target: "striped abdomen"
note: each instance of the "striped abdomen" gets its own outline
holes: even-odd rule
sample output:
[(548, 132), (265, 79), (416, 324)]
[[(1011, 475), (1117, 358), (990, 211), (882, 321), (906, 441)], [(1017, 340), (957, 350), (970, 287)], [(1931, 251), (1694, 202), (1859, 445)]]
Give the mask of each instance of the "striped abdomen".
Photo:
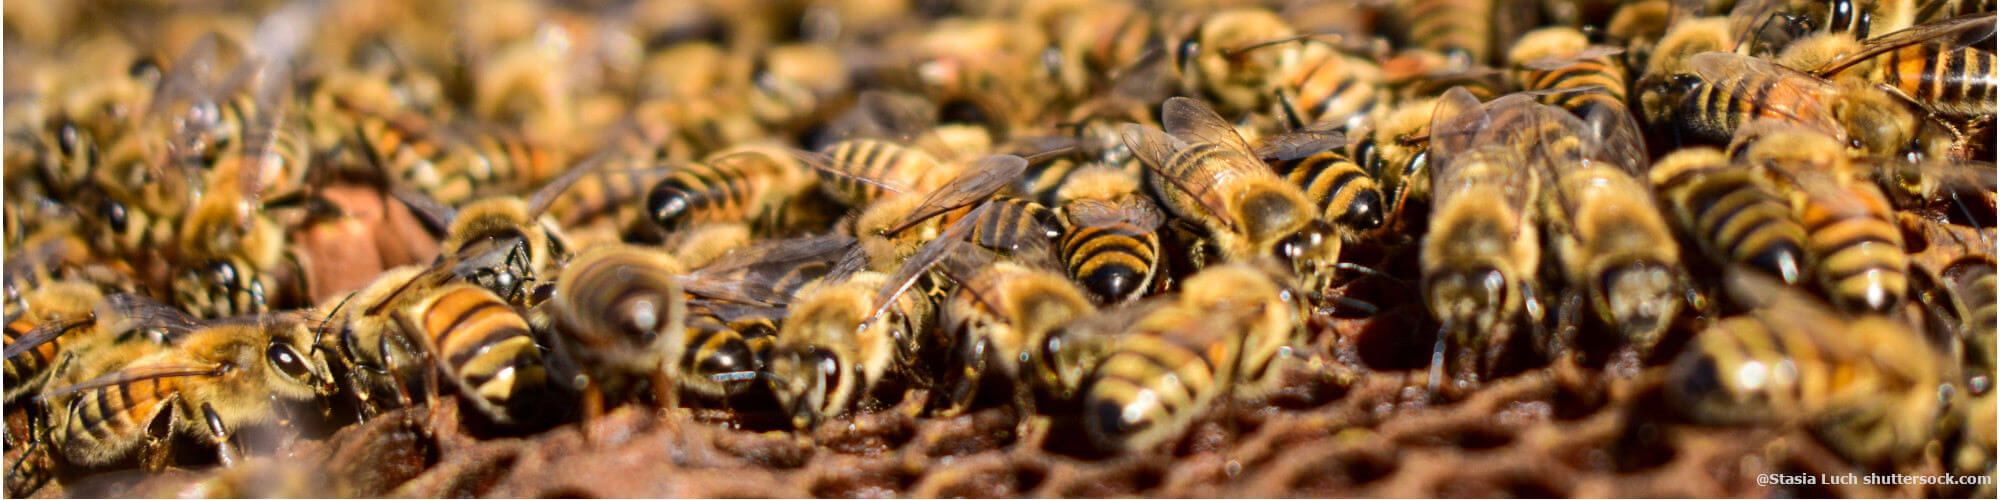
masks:
[(1408, 39), (1414, 46), (1456, 58), (1462, 58), (1473, 64), (1483, 64), (1488, 62), (1492, 52), (1493, 3), (1487, 0), (1414, 0), (1403, 10)]
[(262, 313), (291, 306), (291, 302), (304, 299), (303, 294), (286, 283), (281, 283), (276, 274), (260, 271), (242, 259), (232, 257), (210, 261), (182, 270), (175, 278), (174, 296), (178, 305), (190, 314), (200, 318), (217, 318)]
[(1330, 150), (1293, 162), (1273, 165), (1322, 209), (1322, 217), (1355, 232), (1379, 228), (1384, 221), (1384, 200), (1380, 188), (1372, 177), (1342, 151)]
[(161, 412), (176, 412), (171, 402), (178, 401), (181, 377), (164, 377), (140, 380), (88, 390), (69, 399), (62, 415), (63, 419), (52, 434), (53, 442), (72, 461), (80, 464), (95, 465), (111, 462), (128, 455), (150, 432), (158, 432), (162, 438), (174, 432), (173, 428), (153, 429), (154, 421), (163, 417)]
[[(1888, 311), (1902, 304), (1907, 290), (1907, 255), (1900, 230), (1891, 219), (1888, 201), (1873, 184), (1853, 182), (1834, 193), (1812, 193), (1793, 206), (1807, 232), (1807, 249), (1815, 262), (1815, 270), (1821, 286), (1837, 305), (1848, 310)], [(1839, 196), (1847, 199), (1832, 200), (1827, 196)]]
[(761, 368), (752, 349), (743, 334), (710, 311), (699, 308), (690, 308), (686, 331), (686, 348), (679, 361), (682, 375), (678, 382), (682, 389), (708, 397), (722, 397), (737, 393), (746, 388), (753, 378), (745, 376)]
[[(1063, 224), (1052, 211), (1038, 203), (1023, 198), (999, 198), (991, 202), (993, 206), (985, 211), (982, 216), (973, 221), (972, 241), (987, 248), (1009, 252), (1022, 249), (1022, 245), (1045, 246), (1063, 233)], [(948, 227), (955, 220), (948, 220), (943, 223)]]
[(1178, 344), (1164, 337), (1140, 334), (1127, 336), (1094, 370), (1084, 396), (1085, 419), (1092, 438), (1100, 448), (1136, 450), (1147, 449), (1180, 436), (1217, 393), (1216, 366), (1194, 347)]
[[(1561, 92), (1542, 96), (1541, 102), (1568, 110), (1580, 116), (1587, 116), (1590, 108), (1615, 104), (1622, 109), (1627, 97), (1627, 86), (1625, 69), (1615, 54), (1592, 58), (1576, 60), (1564, 68), (1548, 71), (1530, 71), (1522, 75), (1521, 87), (1525, 90), (1580, 90), (1573, 92)], [(1581, 91), (1595, 86), (1602, 91)]]
[(1675, 222), (1684, 233), (1692, 235), (1704, 253), (1713, 261), (1724, 264), (1743, 264), (1763, 271), (1792, 284), (1800, 281), (1806, 260), (1805, 229), (1782, 198), (1754, 179), (1747, 169), (1730, 168), (1725, 162), (1708, 167), (1699, 167), (1673, 172), (1655, 171), (1656, 191), (1671, 211)]
[(1260, 161), (1241, 153), (1210, 144), (1201, 143), (1190, 145), (1174, 153), (1149, 180), (1170, 210), (1185, 218), (1206, 224), (1230, 224), (1213, 219), (1237, 217), (1236, 215), (1210, 213), (1210, 206), (1223, 207), (1237, 206), (1244, 196), (1245, 187), (1258, 184), (1259, 179), (1278, 180), (1273, 172)]
[(775, 208), (795, 193), (784, 190), (782, 185), (795, 174), (788, 167), (760, 154), (740, 154), (727, 157), (732, 159), (687, 164), (675, 169), (651, 188), (645, 196), (645, 210), (653, 222), (662, 228), (671, 231), (703, 224), (731, 222), (748, 222), (761, 218), (777, 217)]
[[(544, 388), (547, 378), (541, 355), (524, 318), (493, 292), (471, 284), (458, 284), (440, 290), (413, 309), (414, 322), (422, 330), (413, 334), (429, 336), (440, 362), (473, 393), (463, 396), (480, 398), (498, 408), (514, 408), (521, 397)], [(508, 421), (512, 415), (488, 415), (499, 421)]]
[(1105, 225), (1076, 225), (1062, 236), (1058, 249), (1068, 274), (1105, 303), (1121, 302), (1141, 296), (1149, 289), (1158, 269), (1161, 243), (1157, 232), (1122, 221), (1114, 221)]
[(437, 188), (430, 193), (438, 201), (455, 206), (479, 196), (524, 191), (558, 175), (566, 165), (559, 153), (552, 148), (530, 143), (518, 135), (509, 133), (476, 134), (466, 143), (447, 147), (443, 158), (436, 161), (438, 180)]
[(1880, 81), (1885, 82), (1942, 115), (1966, 119), (1991, 115), (1995, 112), (1996, 72), (1994, 53), (1981, 45), (1949, 49), (1943, 41), (1910, 45), (1879, 57)]
[(1348, 56), (1322, 44), (1309, 45), (1303, 53), (1320, 57), (1304, 61), (1296, 74), (1287, 80), (1288, 86), (1281, 98), (1290, 100), (1291, 111), (1302, 123), (1293, 124), (1299, 126), (1329, 120), (1338, 120), (1341, 129), (1350, 129), (1366, 121), (1388, 96), (1380, 91), (1381, 70), (1370, 61)]
[[(6, 360), (5, 373), (7, 401), (11, 404), (16, 397), (27, 394), (34, 389), (30, 381), (43, 375), (62, 352), (62, 339), (59, 337), (32, 349)], [(10, 345), (36, 328), (37, 324), (24, 318), (18, 318), (6, 324), (5, 331), (6, 344)]]
[[(893, 143), (874, 140), (852, 140), (840, 142), (825, 153), (830, 157), (832, 168), (849, 175), (897, 187), (906, 191), (921, 187), (923, 179), (941, 166), (935, 158), (921, 150)], [(886, 196), (884, 187), (841, 176), (833, 176), (822, 173), (822, 187), (830, 195), (850, 206), (866, 206)]]

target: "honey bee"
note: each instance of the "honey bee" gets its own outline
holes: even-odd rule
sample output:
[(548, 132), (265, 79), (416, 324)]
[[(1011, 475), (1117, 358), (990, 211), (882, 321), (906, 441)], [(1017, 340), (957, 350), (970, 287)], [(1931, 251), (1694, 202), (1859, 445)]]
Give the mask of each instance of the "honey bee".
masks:
[(334, 304), (317, 330), (335, 335), (319, 338), (326, 351), (338, 353), (352, 392), (368, 413), (384, 403), (374, 399), (377, 394), (395, 395), (395, 403), (406, 406), (416, 403), (417, 392), (427, 398), (444, 389), (437, 384), (448, 383), (470, 405), (495, 424), (512, 425), (537, 417), (534, 405), (546, 403), (550, 389), (545, 361), (524, 317), (492, 291), (470, 283), (440, 283), (437, 275), (421, 267), (407, 266), (385, 272), (368, 286)]
[(1878, 316), (1847, 318), (1799, 292), (1752, 273), (1734, 273), (1729, 277), (1732, 294), (1756, 307), (1749, 314), (1723, 319), (1702, 332), (1670, 368), (1667, 394), (1696, 421), (1718, 424), (1792, 421), (1807, 426), (1842, 455), (1862, 463), (1878, 463), (1914, 453), (1930, 440), (1942, 411), (1938, 389), (1948, 365), (1918, 334), (1897, 321)]
[(1045, 242), (1059, 236), (1063, 228), (1052, 212), (1034, 202), (1011, 197), (1001, 198), (993, 209), (972, 213), (972, 206), (986, 200), (1007, 187), (1025, 171), (1027, 160), (1011, 155), (991, 155), (959, 169), (959, 176), (950, 179), (920, 197), (912, 193), (901, 193), (866, 207), (852, 220), (851, 229), (860, 247), (870, 259), (871, 268), (881, 270), (891, 269), (917, 251), (918, 247), (938, 237), (947, 228), (964, 220), (981, 245), (997, 249), (1023, 244), (1023, 238), (1037, 238)]
[(477, 200), (463, 207), (455, 214), (431, 214), (429, 218), (449, 221), (445, 236), (440, 242), (440, 255), (433, 267), (492, 290), (510, 302), (519, 302), (538, 279), (568, 257), (571, 244), (558, 226), (542, 216), (559, 195), (585, 176), (603, 164), (601, 156), (566, 172), (535, 192), (534, 196), (526, 201), (512, 196)]
[[(176, 273), (174, 286), (183, 306), (200, 316), (214, 317), (261, 313), (302, 303), (308, 286), (303, 272), (281, 273), (285, 265), (298, 269), (297, 256), (285, 242), (284, 228), (267, 210), (263, 199), (275, 180), (305, 172), (304, 139), (293, 134), (297, 129), (284, 126), (283, 99), (266, 96), (257, 98), (259, 109), (268, 110), (248, 118), (254, 121), (243, 124), (235, 153), (224, 155), (207, 176), (199, 200), (180, 224), (175, 247), (179, 252), (176, 258), (183, 265)], [(303, 178), (284, 180), (285, 190), (302, 188)], [(278, 284), (278, 276), (288, 277), (287, 283)]]
[(1656, 192), (1681, 234), (1688, 235), (1712, 263), (1735, 265), (1765, 273), (1790, 285), (1807, 278), (1806, 230), (1793, 214), (1789, 202), (1762, 176), (1745, 166), (1733, 165), (1722, 151), (1706, 146), (1679, 149), (1663, 157), (1651, 167), (1650, 177)]
[(961, 284), (941, 306), (940, 325), (951, 348), (943, 372), (942, 415), (954, 415), (967, 411), (987, 374), (993, 374), (1013, 384), (1015, 408), (1025, 414), (1034, 413), (1033, 381), (1055, 379), (1053, 374), (1032, 374), (1029, 370), (1052, 365), (1035, 359), (1046, 354), (1039, 348), (1047, 345), (1049, 332), (1089, 313), (1095, 308), (1082, 290), (1064, 275), (1003, 260), (966, 276), (953, 273)]
[(1814, 132), (1790, 127), (1760, 125), (1741, 135), (1731, 147), (1733, 160), (1764, 169), (1780, 182), (1790, 200), (1795, 216), (1808, 229), (1805, 248), (1815, 265), (1814, 277), (1836, 305), (1848, 310), (1889, 311), (1901, 306), (1907, 292), (1907, 260), (1902, 234), (1893, 219), (1891, 203), (1875, 185), (1854, 173), (1856, 168), (1832, 139)]
[(935, 306), (919, 295), (898, 293), (890, 276), (866, 270), (843, 276), (836, 272), (802, 291), (772, 345), (767, 378), (780, 408), (798, 430), (810, 428), (823, 418), (836, 416), (861, 407), (869, 392), (895, 373), (905, 377), (918, 377), (914, 355), (902, 354), (916, 350), (916, 335), (927, 330)]
[(1730, 50), (1735, 44), (1735, 38), (1725, 17), (1704, 17), (1682, 20), (1672, 24), (1653, 47), (1634, 89), (1638, 93), (1636, 109), (1642, 113), (1643, 121), (1652, 126), (1655, 134), (1675, 145), (1697, 140), (1710, 141), (1722, 133), (1709, 130), (1706, 123), (1682, 118), (1697, 114), (1702, 102), (1694, 98), (1710, 90), (1707, 83), (1693, 73), (1689, 59), (1698, 54)]
[[(1161, 242), (1156, 230), (1165, 218), (1147, 197), (1132, 195), (1109, 201), (1096, 198), (1077, 198), (1063, 205), (1070, 228), (1059, 240), (1057, 248), (1070, 276), (1090, 291), (1098, 303), (1107, 304), (1129, 302), (1144, 294), (1151, 288), (1160, 268)], [(1134, 189), (1138, 180), (1130, 179)]]
[(666, 252), (624, 245), (606, 245), (585, 250), (563, 270), (553, 297), (545, 306), (552, 308), (557, 333), (550, 347), (574, 372), (568, 382), (584, 391), (586, 419), (601, 414), (603, 398), (638, 394), (641, 387), (650, 387), (656, 405), (673, 409), (678, 403), (676, 387), (687, 341), (687, 299), (679, 276), (686, 270)]
[(830, 107), (830, 102), (849, 89), (847, 65), (836, 52), (823, 45), (787, 44), (764, 49), (751, 70), (752, 91), (747, 97), (750, 113), (768, 128), (779, 130), (801, 129), (804, 122)]
[(1739, 52), (1754, 54), (1774, 52), (1799, 38), (1815, 32), (1848, 34), (1860, 38), (1907, 28), (1915, 21), (1918, 8), (1913, 0), (1761, 0), (1737, 3), (1730, 13), (1731, 22), (1738, 39), (1744, 46)]
[(1259, 157), (1300, 188), (1321, 207), (1323, 219), (1335, 223), (1342, 231), (1342, 238), (1349, 242), (1356, 241), (1361, 234), (1381, 227), (1384, 223), (1385, 201), (1377, 183), (1363, 168), (1349, 157), (1344, 143), (1345, 137), (1337, 134), (1309, 131), (1297, 131), (1266, 139), (1257, 152)]
[(1366, 57), (1348, 53), (1349, 48), (1338, 46), (1336, 41), (1306, 38), (1298, 49), (1299, 62), (1278, 88), (1277, 106), (1280, 116), (1285, 116), (1292, 128), (1323, 127), (1343, 131), (1357, 129), (1385, 108), (1391, 96), (1384, 87), (1387, 77), (1378, 63)]
[(1180, 295), (1158, 299), (1169, 302), (1138, 307), (1113, 345), (1099, 358), (1085, 390), (1084, 416), (1095, 445), (1106, 450), (1145, 450), (1176, 438), (1219, 397), (1248, 398), (1266, 394), (1279, 382), (1280, 364), (1298, 359), (1292, 352), (1297, 298), (1265, 270), (1243, 262), (1206, 269), (1187, 279)]
[(1499, 10), (1494, 2), (1487, 0), (1411, 0), (1400, 3), (1402, 8), (1397, 9), (1404, 31), (1404, 35), (1414, 46), (1443, 55), (1452, 61), (1452, 65), (1461, 68), (1488, 62), (1494, 54), (1495, 22)]
[(1114, 83), (1111, 79), (1146, 58), (1149, 48), (1157, 46), (1157, 33), (1152, 19), (1138, 6), (1128, 2), (1074, 2), (1062, 6), (1047, 15), (1047, 27), (1052, 40), (1051, 50), (1056, 68), (1053, 72), (1065, 95), (1073, 97), (1087, 96)]
[(93, 246), (106, 255), (122, 257), (140, 267), (162, 260), (158, 249), (177, 249), (177, 230), (194, 195), (202, 189), (201, 178), (197, 172), (172, 166), (162, 145), (164, 138), (137, 132), (120, 138), (103, 156), (104, 163), (94, 169), (92, 182), (78, 193), (77, 214), (87, 228), (96, 229), (87, 232)]
[(789, 227), (794, 219), (803, 219), (802, 214), (790, 213), (791, 202), (816, 186), (815, 177), (788, 154), (773, 154), (753, 148), (745, 148), (737, 152), (720, 154), (704, 162), (686, 164), (670, 170), (665, 178), (651, 188), (643, 202), (652, 221), (664, 230), (673, 231), (701, 224), (724, 222), (748, 222), (770, 234), (777, 228)]
[(1975, 394), (1981, 394), (1991, 390), (1993, 384), (1995, 337), (1992, 319), (1996, 317), (1996, 303), (1994, 289), (1996, 264), (1990, 256), (1971, 255), (1950, 264), (1939, 272), (1939, 277), (1950, 298), (1949, 303), (1955, 310), (1954, 316), (1961, 319), (1958, 323), (1960, 349), (1963, 354), (1963, 369), (1967, 372), (1969, 389)]
[(1919, 103), (1932, 112), (1963, 124), (1993, 115), (1996, 73), (1993, 52), (1972, 43), (1990, 37), (1995, 22), (1991, 12), (1902, 29), (1850, 45), (1833, 43), (1843, 53), (1835, 57), (1821, 57), (1816, 66), (1800, 61), (1796, 67), (1818, 77), (1834, 81), (1854, 80), (1885, 83), (1898, 96)]
[(1164, 103), (1162, 121), (1171, 135), (1131, 123), (1124, 127), (1125, 141), (1152, 173), (1148, 182), (1170, 211), (1204, 229), (1225, 262), (1273, 256), (1290, 265), (1293, 272), (1309, 283), (1331, 273), (1338, 259), (1340, 242), (1336, 229), (1318, 217), (1319, 210), (1299, 187), (1278, 176), (1258, 159), (1241, 136), (1206, 105), (1192, 99), (1174, 98)]
[(1623, 333), (1641, 357), (1647, 356), (1683, 305), (1678, 296), (1686, 279), (1681, 273), (1679, 248), (1669, 227), (1655, 205), (1648, 184), (1639, 178), (1647, 158), (1642, 136), (1621, 103), (1598, 103), (1582, 121), (1548, 106), (1541, 109), (1543, 130), (1537, 147), (1552, 180), (1555, 203), (1544, 210), (1554, 222), (1555, 255), (1572, 287), (1586, 290), (1598, 315)]
[[(1516, 87), (1531, 91), (1556, 91), (1543, 96), (1542, 102), (1568, 110), (1579, 116), (1586, 116), (1592, 107), (1616, 105), (1622, 111), (1627, 94), (1626, 72), (1619, 55), (1624, 49), (1601, 45), (1590, 45), (1587, 37), (1580, 30), (1564, 27), (1552, 27), (1533, 31), (1525, 35), (1510, 48), (1507, 56), (1509, 64), (1514, 70), (1510, 75)], [(1563, 92), (1570, 89), (1593, 89), (1597, 91)]]
[(1292, 27), (1274, 12), (1260, 8), (1239, 8), (1216, 12), (1198, 20), (1191, 27), (1167, 39), (1167, 49), (1185, 92), (1197, 93), (1227, 112), (1244, 112), (1262, 109), (1279, 84), (1283, 75), (1290, 74), (1299, 61), (1296, 44), (1264, 44), (1269, 41), (1295, 38), (1296, 34)]
[(237, 462), (239, 453), (230, 441), (235, 430), (277, 421), (281, 405), (330, 397), (335, 384), (323, 354), (312, 348), (312, 331), (296, 317), (257, 317), (204, 325), (188, 334), (173, 347), (133, 360), (115, 372), (42, 394), (53, 406), (62, 408), (51, 442), (71, 463), (102, 466), (142, 449), (148, 454), (162, 450), (164, 441), (178, 434), (215, 447), (224, 466)]
[[(1533, 282), (1541, 259), (1535, 210), (1542, 182), (1540, 171), (1525, 166), (1543, 159), (1524, 157), (1521, 135), (1540, 131), (1533, 123), (1507, 123), (1498, 118), (1527, 119), (1537, 115), (1521, 111), (1533, 101), (1522, 93), (1481, 106), (1468, 91), (1453, 90), (1440, 99), (1431, 128), (1431, 152), (1436, 158), (1430, 180), (1434, 206), (1420, 257), (1425, 303), (1441, 324), (1431, 363), (1431, 390), (1435, 394), (1443, 374), (1447, 335), (1462, 349), (1478, 351), (1489, 364), (1524, 310), (1538, 324), (1540, 306)], [(1476, 377), (1475, 363), (1463, 355), (1453, 371), (1466, 378)]]
[(1363, 168), (1375, 181), (1386, 197), (1385, 218), (1391, 220), (1402, 215), (1405, 203), (1430, 199), (1429, 162), (1429, 145), (1426, 141), (1437, 101), (1433, 98), (1407, 102), (1392, 109), (1368, 129), (1357, 132), (1358, 138), (1348, 146), (1348, 156)]
[[(58, 282), (22, 294), (20, 312), (9, 313), (6, 328), (6, 400), (10, 405), (20, 402), (23, 397), (35, 395), (43, 386), (45, 381), (64, 360), (63, 356), (77, 344), (87, 344), (92, 332), (93, 310), (104, 295), (95, 288), (84, 283)], [(66, 335), (80, 329), (84, 331), (82, 335)]]

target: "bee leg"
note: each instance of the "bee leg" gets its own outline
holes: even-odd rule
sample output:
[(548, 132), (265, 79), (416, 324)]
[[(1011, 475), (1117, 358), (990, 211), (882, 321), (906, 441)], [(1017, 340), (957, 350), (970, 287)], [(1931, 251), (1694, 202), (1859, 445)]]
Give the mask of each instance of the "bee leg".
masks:
[(581, 396), (582, 413), (579, 423), (579, 428), (585, 443), (596, 443), (592, 430), (594, 423), (602, 420), (605, 411), (602, 387), (595, 379), (589, 379), (584, 385)]
[(223, 467), (235, 467), (238, 461), (239, 452), (231, 440), (232, 436), (220, 416), (209, 403), (203, 403), (202, 408), (204, 418), (211, 437), (216, 441), (218, 457)]
[[(179, 412), (177, 408), (181, 400), (181, 395), (173, 394), (163, 401), (154, 417), (149, 420), (149, 424), (140, 431), (143, 435), (140, 446), (140, 461), (141, 469), (147, 471), (163, 471), (171, 460), (170, 439), (178, 425)], [(71, 401), (73, 407), (81, 402), (83, 398), (78, 398)]]
[(1034, 396), (1027, 383), (1017, 380), (1012, 383), (1014, 387), (1014, 402), (1013, 406), (1016, 414), (1014, 436), (1018, 440), (1034, 430), (1032, 423), (1038, 413)]
[(663, 416), (679, 409), (679, 391), (673, 377), (666, 368), (654, 370), (650, 377), (650, 383), (654, 392), (655, 401), (658, 401), (661, 406), (661, 412)]
[(1583, 304), (1583, 294), (1580, 292), (1566, 293), (1557, 309), (1556, 324), (1553, 334), (1544, 339), (1538, 339), (1537, 344), (1544, 349), (1543, 355), (1552, 361), (1574, 352), (1575, 339), (1580, 327)]
[(1449, 335), (1449, 325), (1443, 325), (1438, 329), (1430, 363), (1428, 383), (1428, 392), (1433, 400), (1442, 401), (1441, 387), (1446, 359), (1447, 342)]

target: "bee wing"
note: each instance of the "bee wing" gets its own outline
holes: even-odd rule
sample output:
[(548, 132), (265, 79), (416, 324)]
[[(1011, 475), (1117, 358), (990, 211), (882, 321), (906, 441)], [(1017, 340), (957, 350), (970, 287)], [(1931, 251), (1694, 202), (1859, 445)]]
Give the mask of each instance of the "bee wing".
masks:
[(83, 326), (91, 324), (93, 320), (89, 318), (81, 318), (64, 321), (54, 321), (44, 322), (6, 345), (4, 351), (5, 358), (10, 359), (39, 347)]
[[(1180, 140), (1153, 128), (1129, 123), (1121, 127), (1123, 141), (1155, 176), (1190, 199), (1199, 201), (1212, 214), (1228, 214), (1228, 207), (1219, 205), (1223, 201), (1217, 197), (1204, 197), (1199, 194), (1207, 191), (1203, 186), (1191, 185), (1190, 180), (1167, 171), (1167, 163), (1174, 151), (1188, 146)], [(1234, 227), (1234, 218), (1217, 216), (1217, 220)]]
[(698, 274), (722, 274), (759, 267), (777, 266), (788, 267), (804, 262), (833, 262), (838, 258), (839, 252), (852, 246), (855, 238), (847, 235), (834, 233), (825, 235), (772, 240), (761, 240), (745, 248), (733, 250), (694, 272)]
[(1736, 3), (1728, 15), (1730, 27), (1736, 34), (1734, 39), (1738, 43), (1736, 52), (1743, 53), (1743, 49), (1759, 36), (1767, 23), (1777, 14), (1780, 7), (1787, 0), (1744, 0)]
[(1210, 144), (1253, 157), (1252, 148), (1236, 131), (1233, 126), (1202, 101), (1184, 97), (1175, 97), (1167, 100), (1162, 107), (1162, 123), (1167, 133), (1190, 144)]
[(1131, 325), (1161, 309), (1174, 305), (1178, 297), (1168, 295), (1148, 297), (1114, 307), (1101, 309), (1064, 327), (1064, 334), (1069, 335), (1083, 335), (1112, 339), (1122, 336)]
[(697, 306), (705, 309), (712, 314), (725, 322), (734, 322), (753, 319), (782, 320), (786, 312), (786, 307), (748, 304), (722, 301), (716, 301), (697, 298), (689, 301), (691, 307)]
[(1554, 71), (1563, 69), (1579, 62), (1614, 56), (1624, 53), (1625, 48), (1606, 45), (1592, 45), (1577, 53), (1566, 57), (1543, 57), (1523, 63), (1523, 67), (1534, 70), (1543, 71)]
[(209, 81), (221, 55), (224, 41), (219, 33), (209, 33), (202, 36), (175, 58), (159, 84), (148, 110), (149, 115), (163, 119), (171, 119), (166, 114), (174, 111), (176, 107), (214, 98), (214, 92)]
[(1340, 148), (1348, 144), (1348, 138), (1339, 131), (1302, 129), (1272, 136), (1263, 140), (1254, 152), (1256, 157), (1267, 162), (1278, 161), (1287, 161), (1305, 158), (1324, 151)]
[(212, 377), (222, 375), (225, 371), (224, 367), (173, 363), (160, 363), (126, 367), (118, 371), (62, 388), (42, 393), (36, 399), (43, 400), (73, 393), (149, 380), (180, 377)]
[(1611, 162), (1632, 175), (1643, 178), (1646, 174), (1648, 158), (1644, 137), (1632, 113), (1622, 105), (1612, 104), (1592, 108), (1584, 118), (1584, 122), (1596, 144), (1600, 155), (1597, 159)]
[(1476, 97), (1461, 86), (1449, 90), (1439, 98), (1434, 109), (1429, 130), (1429, 149), (1430, 163), (1438, 169), (1432, 177), (1434, 181), (1443, 177), (1457, 166), (1454, 158), (1476, 147), (1478, 138), (1490, 127), (1492, 120)]
[(1075, 226), (1103, 226), (1121, 223), (1129, 224), (1145, 231), (1156, 230), (1164, 221), (1164, 214), (1150, 201), (1141, 197), (1133, 197), (1121, 203), (1089, 199), (1081, 199), (1073, 201), (1064, 207), (1068, 217)]
[(126, 293), (116, 293), (107, 296), (95, 307), (94, 311), (99, 327), (109, 334), (116, 335), (138, 328), (148, 328), (160, 330), (170, 342), (198, 329), (203, 325), (200, 321), (177, 308), (146, 296)]
[(1842, 142), (1846, 141), (1845, 130), (1825, 103), (1834, 102), (1839, 92), (1838, 86), (1808, 74), (1757, 58), (1726, 52), (1710, 52), (1694, 55), (1689, 62), (1697, 75), (1720, 91), (1739, 99), (1754, 100), (1762, 103), (1762, 112), (1773, 114), (1837, 138)]
[(824, 153), (795, 149), (789, 149), (793, 156), (822, 175), (849, 180), (878, 187), (888, 192), (897, 193), (903, 193), (909, 191), (910, 187), (898, 184), (860, 176), (846, 172), (834, 167), (831, 160)]
[(1159, 129), (1134, 123), (1125, 123), (1120, 128), (1122, 141), (1144, 165), (1157, 172), (1165, 168), (1175, 151), (1186, 147), (1185, 143), (1164, 133)]
[(1022, 157), (1030, 164), (1038, 164), (1074, 152), (1077, 145), (1076, 137), (1068, 135), (1052, 135), (1023, 138), (1011, 141), (1000, 150), (1004, 154), (1009, 154)]
[(960, 246), (967, 246), (964, 241), (974, 228), (978, 219), (994, 209), (996, 204), (990, 201), (981, 205), (945, 229), (937, 237), (926, 243), (904, 261), (894, 274), (890, 275), (876, 295), (876, 307), (867, 322), (871, 322), (886, 312), (902, 294), (906, 292), (922, 275), (934, 266), (960, 251)]
[(1986, 13), (1959, 17), (1953, 19), (1910, 27), (1866, 40), (1859, 51), (1835, 58), (1814, 69), (1809, 73), (1822, 77), (1836, 74), (1858, 63), (1907, 46), (1953, 36), (1952, 48), (1962, 47), (1990, 37), (1994, 35), (1996, 14)]
[(1029, 162), (1015, 155), (993, 155), (984, 158), (961, 171), (959, 175), (927, 196), (914, 210), (887, 230), (891, 233), (897, 233), (933, 216), (981, 201), (1004, 188), (1023, 174)]

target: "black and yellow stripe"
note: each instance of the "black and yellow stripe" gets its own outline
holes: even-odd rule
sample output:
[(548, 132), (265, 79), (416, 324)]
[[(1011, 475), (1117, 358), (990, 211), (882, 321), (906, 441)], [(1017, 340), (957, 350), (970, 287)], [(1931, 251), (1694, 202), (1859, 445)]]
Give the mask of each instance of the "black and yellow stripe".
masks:
[(732, 378), (722, 381), (715, 376), (749, 373), (761, 368), (756, 355), (746, 338), (737, 328), (704, 308), (690, 307), (686, 328), (686, 348), (679, 360), (682, 375), (678, 381), (681, 389), (707, 397), (723, 397), (743, 391), (752, 380), (748, 378)]
[(1491, 0), (1409, 0), (1403, 8), (1397, 10), (1402, 13), (1406, 38), (1411, 45), (1456, 58), (1461, 58), (1474, 65), (1488, 63), (1493, 53), (1493, 25), (1496, 8)]
[(921, 150), (889, 142), (867, 139), (855, 139), (834, 144), (826, 153), (831, 159), (831, 167), (848, 176), (838, 176), (822, 173), (824, 190), (839, 201), (854, 207), (866, 206), (889, 195), (882, 186), (856, 180), (865, 179), (909, 190), (921, 187), (921, 181), (941, 166), (938, 160)]
[(1200, 346), (1183, 345), (1168, 337), (1142, 334), (1127, 335), (1096, 367), (1084, 395), (1084, 415), (1090, 435), (1101, 449), (1147, 450), (1178, 436), (1216, 395), (1218, 366), (1202, 355)]
[(1383, 225), (1385, 206), (1381, 190), (1373, 178), (1341, 150), (1329, 150), (1295, 161), (1272, 164), (1279, 173), (1304, 190), (1307, 197), (1319, 205), (1324, 219), (1340, 225), (1346, 229), (1348, 234), (1375, 229)]
[(1789, 283), (1799, 282), (1806, 275), (1805, 229), (1782, 198), (1770, 187), (1757, 180), (1748, 168), (1733, 168), (1720, 151), (1708, 147), (1675, 152), (1655, 163), (1651, 173), (1655, 190), (1680, 230), (1692, 238), (1707, 257), (1718, 264), (1742, 264), (1762, 271)]
[[(176, 407), (184, 378), (174, 377), (144, 379), (88, 390), (68, 400), (60, 421), (52, 435), (52, 444), (61, 449), (70, 461), (82, 464), (105, 464), (127, 455), (140, 444), (157, 419), (180, 417)], [(170, 433), (176, 429), (170, 427), (164, 430)]]
[(520, 416), (515, 413), (524, 401), (545, 388), (548, 382), (545, 366), (526, 320), (493, 292), (475, 285), (460, 283), (440, 289), (412, 308), (413, 322), (421, 331), (411, 333), (428, 337), (440, 364), (466, 389), (473, 393), (461, 396), (482, 400), (492, 405), (481, 405), (482, 411), (509, 410), (503, 413), (487, 415), (498, 422), (510, 422)]
[(1884, 55), (1883, 64), (1879, 66), (1880, 80), (1944, 116), (1967, 118), (1990, 115), (1995, 112), (1996, 73), (1994, 52), (1983, 47), (1969, 46), (1952, 49), (1943, 42), (1934, 41), (1907, 46)]
[(1161, 242), (1155, 231), (1120, 221), (1108, 225), (1090, 226), (1080, 225), (1072, 227), (1059, 241), (1058, 250), (1071, 277), (1081, 283), (1104, 303), (1114, 303), (1132, 299), (1144, 294), (1150, 287), (1159, 265)]
[[(1891, 211), (1887, 199), (1873, 184), (1856, 182), (1845, 186), (1846, 190), (1838, 193), (1807, 192), (1803, 203), (1795, 203), (1795, 211), (1807, 232), (1807, 249), (1814, 261), (1819, 283), (1836, 304), (1849, 310), (1883, 312), (1890, 311), (1904, 303), (1908, 285), (1908, 258), (1900, 230), (1890, 218)], [(1850, 196), (1852, 200), (1827, 200), (1823, 196)]]

